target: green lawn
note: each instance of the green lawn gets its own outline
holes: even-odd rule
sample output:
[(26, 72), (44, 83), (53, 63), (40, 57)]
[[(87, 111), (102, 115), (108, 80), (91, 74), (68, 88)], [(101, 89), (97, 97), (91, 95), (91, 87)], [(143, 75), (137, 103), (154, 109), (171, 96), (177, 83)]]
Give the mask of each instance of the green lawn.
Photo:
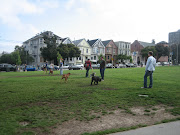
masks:
[[(175, 115), (180, 115), (180, 66), (174, 67), (156, 67), (156, 71), (154, 73), (154, 87), (151, 89), (140, 89), (143, 84), (143, 80), (145, 69), (141, 68), (105, 69), (105, 81), (99, 83), (99, 85), (90, 85), (91, 78), (85, 78), (85, 70), (75, 71), (64, 71), (64, 73), (71, 73), (67, 83), (64, 82), (59, 75), (59, 71), (55, 71), (53, 76), (48, 74), (44, 75), (42, 71), (32, 72), (16, 72), (0, 73), (0, 135), (29, 134), (27, 135), (38, 133), (48, 133), (51, 129), (48, 127), (55, 128), (56, 123), (57, 125), (74, 118), (81, 121), (89, 121), (95, 118), (101, 117), (99, 116), (92, 115), (92, 111), (100, 113), (97, 114), (105, 115), (110, 111), (115, 110), (119, 108), (127, 110), (133, 106), (153, 106), (158, 104), (162, 104), (174, 107), (169, 111)], [(140, 94), (146, 94), (150, 96), (147, 98), (137, 96)], [(27, 122), (28, 126), (22, 126), (20, 122)], [(94, 70), (97, 74), (95, 75), (100, 75), (99, 70)]]

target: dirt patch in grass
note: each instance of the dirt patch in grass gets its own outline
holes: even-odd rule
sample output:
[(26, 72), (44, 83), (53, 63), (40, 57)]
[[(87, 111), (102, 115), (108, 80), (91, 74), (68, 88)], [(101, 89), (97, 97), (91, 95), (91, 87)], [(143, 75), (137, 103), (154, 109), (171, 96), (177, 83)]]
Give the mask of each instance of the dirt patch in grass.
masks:
[[(57, 125), (57, 128), (53, 129), (52, 130), (51, 135), (79, 135), (86, 132), (91, 132), (104, 130), (116, 128), (128, 127), (135, 126), (140, 124), (145, 125), (151, 125), (161, 121), (165, 119), (173, 119), (178, 117), (179, 116), (174, 116), (167, 112), (166, 109), (168, 107), (161, 106), (163, 105), (159, 105), (151, 108), (148, 108), (149, 111), (148, 112), (144, 111), (147, 109), (144, 107), (136, 107), (130, 108), (132, 114), (128, 113), (121, 109), (113, 111), (110, 111), (113, 113), (109, 113), (98, 118), (98, 117), (92, 120), (87, 122), (75, 120), (75, 119), (65, 122), (60, 125)], [(150, 115), (145, 115), (145, 114), (149, 114)]]

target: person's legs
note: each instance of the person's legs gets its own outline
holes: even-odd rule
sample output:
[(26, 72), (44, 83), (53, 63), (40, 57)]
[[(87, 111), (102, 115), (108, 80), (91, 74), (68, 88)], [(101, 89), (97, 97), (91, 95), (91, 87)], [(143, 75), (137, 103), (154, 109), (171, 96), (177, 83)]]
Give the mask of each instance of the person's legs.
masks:
[(86, 71), (86, 77), (88, 77), (89, 68), (87, 68)]
[(153, 84), (153, 72), (150, 72), (150, 83), (149, 88), (152, 88)]
[(144, 88), (147, 88), (147, 78), (149, 75), (149, 71), (146, 71), (144, 77)]
[(60, 75), (63, 75), (63, 70), (64, 69), (60, 68)]
[(102, 78), (104, 81), (104, 75), (105, 69), (106, 68), (102, 69)]
[(100, 69), (101, 78), (103, 78), (102, 70), (104, 69)]

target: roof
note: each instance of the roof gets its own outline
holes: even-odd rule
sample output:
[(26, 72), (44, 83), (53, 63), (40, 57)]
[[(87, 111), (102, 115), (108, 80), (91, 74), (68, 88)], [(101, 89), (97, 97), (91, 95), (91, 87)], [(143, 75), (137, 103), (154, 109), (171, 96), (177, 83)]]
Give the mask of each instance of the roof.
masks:
[(102, 41), (102, 43), (103, 43), (105, 47), (109, 44), (110, 41), (113, 41), (111, 40), (105, 40), (107, 41)]
[(169, 44), (167, 42), (163, 41), (160, 42), (156, 44)]
[(78, 39), (80, 40), (74, 40), (73, 42), (76, 46), (84, 39)]
[(137, 41), (144, 47), (151, 46), (155, 46), (155, 44), (151, 43), (144, 42), (140, 41)]
[(162, 56), (157, 60), (160, 62), (168, 62), (168, 56)]
[(43, 35), (48, 35), (48, 33), (51, 33), (57, 37), (61, 39), (61, 37), (57, 36), (57, 35), (50, 31), (44, 31), (46, 32), (42, 32), (39, 34), (40, 33), (37, 34), (33, 37), (23, 42), (24, 43), (30, 40), (35, 39), (41, 37), (45, 36)]
[(95, 39), (93, 40), (89, 40), (87, 41), (91, 47), (98, 39)]

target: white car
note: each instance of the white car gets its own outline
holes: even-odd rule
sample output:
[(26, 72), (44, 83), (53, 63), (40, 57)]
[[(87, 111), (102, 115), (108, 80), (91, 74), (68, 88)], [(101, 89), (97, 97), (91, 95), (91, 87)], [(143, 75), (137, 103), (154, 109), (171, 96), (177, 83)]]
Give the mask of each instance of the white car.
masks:
[(83, 68), (85, 66), (82, 64), (79, 64), (75, 65), (75, 66)]
[(68, 69), (69, 67), (69, 65), (63, 65), (62, 69), (63, 68), (64, 69)]

